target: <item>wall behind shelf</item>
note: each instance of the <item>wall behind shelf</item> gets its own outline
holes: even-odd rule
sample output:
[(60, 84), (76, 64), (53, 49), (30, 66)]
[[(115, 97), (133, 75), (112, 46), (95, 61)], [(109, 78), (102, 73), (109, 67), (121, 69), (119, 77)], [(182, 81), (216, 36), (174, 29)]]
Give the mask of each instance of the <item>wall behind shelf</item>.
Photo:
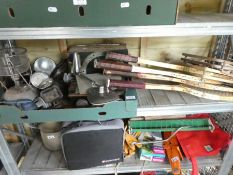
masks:
[[(197, 37), (169, 37), (147, 38), (132, 38), (98, 39), (70, 39), (66, 41), (68, 47), (72, 45), (78, 44), (97, 43), (127, 43), (127, 46), (131, 55), (140, 56), (152, 59), (161, 61), (176, 62), (180, 59), (183, 52), (202, 55), (207, 56), (209, 52), (213, 38), (212, 36), (199, 36)], [(47, 56), (52, 58), (58, 63), (60, 59), (59, 45), (58, 47), (58, 40), (19, 40), (17, 42), (18, 46), (24, 47), (28, 49), (29, 58), (30, 58), (32, 62), (39, 56)], [(179, 13), (185, 13), (208, 12), (218, 12), (221, 6), (222, 0), (209, 0), (205, 1), (201, 0), (179, 0)]]
[(220, 10), (221, 4), (222, 4), (224, 0), (179, 0), (179, 12), (191, 13), (202, 12), (218, 12)]

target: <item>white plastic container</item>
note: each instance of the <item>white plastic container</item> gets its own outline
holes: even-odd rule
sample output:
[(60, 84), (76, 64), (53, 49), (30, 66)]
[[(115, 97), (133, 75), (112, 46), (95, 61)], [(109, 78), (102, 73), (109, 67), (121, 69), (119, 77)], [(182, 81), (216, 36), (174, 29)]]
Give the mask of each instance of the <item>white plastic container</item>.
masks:
[(44, 145), (48, 150), (52, 151), (56, 151), (61, 149), (61, 123), (57, 122), (47, 122), (45, 123), (41, 123), (39, 127), (42, 140)]

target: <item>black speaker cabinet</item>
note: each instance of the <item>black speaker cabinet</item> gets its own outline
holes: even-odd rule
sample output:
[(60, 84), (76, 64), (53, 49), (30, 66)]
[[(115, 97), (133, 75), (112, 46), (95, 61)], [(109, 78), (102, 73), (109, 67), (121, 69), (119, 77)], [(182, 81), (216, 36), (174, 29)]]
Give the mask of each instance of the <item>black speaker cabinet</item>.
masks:
[(67, 163), (68, 169), (73, 170), (88, 168), (98, 166), (117, 163), (123, 161), (123, 142), (124, 128), (124, 124), (122, 120), (117, 119), (115, 120), (100, 123), (96, 122), (84, 122), (81, 126), (74, 128), (70, 129), (63, 133), (62, 138), (62, 147), (64, 156)]

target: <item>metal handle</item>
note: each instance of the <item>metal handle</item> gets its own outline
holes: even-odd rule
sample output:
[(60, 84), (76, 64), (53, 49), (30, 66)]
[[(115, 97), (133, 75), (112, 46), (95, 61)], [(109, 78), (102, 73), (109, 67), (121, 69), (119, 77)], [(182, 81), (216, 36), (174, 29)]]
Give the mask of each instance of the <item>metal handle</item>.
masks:
[(74, 52), (73, 55), (73, 62), (72, 66), (71, 73), (77, 74), (80, 73), (81, 63), (79, 54), (76, 53), (78, 52)]

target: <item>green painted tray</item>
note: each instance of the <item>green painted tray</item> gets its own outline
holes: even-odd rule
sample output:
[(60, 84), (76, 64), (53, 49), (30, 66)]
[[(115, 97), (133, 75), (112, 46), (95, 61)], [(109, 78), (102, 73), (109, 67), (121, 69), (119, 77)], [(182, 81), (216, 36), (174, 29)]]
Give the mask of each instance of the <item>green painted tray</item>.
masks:
[(134, 26), (157, 25), (171, 25), (176, 23), (177, 6), (178, 0), (0, 0), (0, 28), (23, 27), (94, 27), (119, 26)]
[(117, 101), (109, 103), (101, 107), (79, 108), (65, 109), (43, 110), (39, 110), (23, 111), (14, 106), (0, 105), (0, 124), (5, 124), (14, 123), (12, 124), (21, 123), (34, 123), (38, 122), (57, 121), (75, 121), (86, 120), (101, 121), (119, 118), (131, 118), (136, 116), (137, 106), (137, 101), (136, 90), (131, 89), (126, 91), (125, 96), (125, 101)]

